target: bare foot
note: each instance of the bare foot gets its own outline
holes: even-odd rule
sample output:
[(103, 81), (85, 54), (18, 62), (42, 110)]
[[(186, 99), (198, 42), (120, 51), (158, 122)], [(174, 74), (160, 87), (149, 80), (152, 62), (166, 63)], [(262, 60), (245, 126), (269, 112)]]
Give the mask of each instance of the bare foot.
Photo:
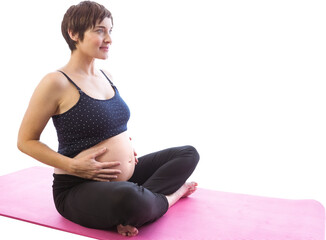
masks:
[(197, 189), (198, 184), (195, 182), (190, 182), (186, 183), (179, 189), (174, 193), (170, 195), (166, 196), (170, 207), (173, 205), (181, 198), (187, 197), (196, 191)]
[(138, 233), (138, 229), (132, 226), (128, 225), (124, 226), (121, 224), (117, 226), (117, 229), (118, 233), (124, 236), (128, 236), (132, 237), (137, 235)]
[(197, 189), (198, 184), (195, 182), (189, 182), (191, 183), (186, 183), (183, 185), (187, 185), (187, 190), (182, 197), (182, 198), (187, 197), (196, 191)]

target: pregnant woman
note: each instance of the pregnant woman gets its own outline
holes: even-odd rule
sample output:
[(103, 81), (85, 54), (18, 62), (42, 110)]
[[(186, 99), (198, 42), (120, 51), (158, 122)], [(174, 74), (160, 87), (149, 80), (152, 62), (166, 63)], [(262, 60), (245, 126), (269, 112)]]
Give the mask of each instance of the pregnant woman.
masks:
[[(76, 223), (87, 227), (101, 229), (109, 229), (116, 228), (119, 233), (125, 236), (134, 236), (138, 234), (138, 227), (154, 221), (166, 213), (167, 209), (183, 197), (187, 197), (196, 190), (196, 182), (185, 182), (194, 170), (199, 160), (199, 156), (195, 148), (191, 146), (176, 147), (163, 150), (137, 158), (127, 131), (127, 123), (131, 114), (128, 107), (121, 97), (117, 87), (111, 82), (112, 78), (107, 71), (97, 70), (94, 65), (95, 59), (107, 59), (110, 46), (112, 44), (111, 33), (113, 25), (113, 19), (110, 12), (102, 5), (89, 1), (85, 1), (69, 8), (64, 16), (62, 23), (62, 33), (71, 51), (71, 57), (68, 63), (57, 71), (47, 74), (38, 85), (33, 94), (21, 125), (18, 138), (18, 149), (43, 163), (54, 167), (53, 194), (56, 208), (62, 216)], [(40, 136), (51, 117), (56, 128), (59, 144), (59, 148), (57, 152), (51, 149), (40, 141)]]

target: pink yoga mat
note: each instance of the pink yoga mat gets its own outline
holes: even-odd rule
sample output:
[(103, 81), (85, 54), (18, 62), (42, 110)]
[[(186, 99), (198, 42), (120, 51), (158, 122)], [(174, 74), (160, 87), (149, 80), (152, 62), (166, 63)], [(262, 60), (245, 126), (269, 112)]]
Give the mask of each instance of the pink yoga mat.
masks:
[[(325, 240), (325, 210), (321, 204), (313, 200), (287, 200), (221, 192), (203, 189), (199, 189), (191, 197), (181, 200), (175, 205), (161, 218), (157, 221), (141, 228), (138, 236), (132, 239), (170, 240), (174, 239), (215, 240)], [(47, 167), (34, 167), (0, 177), (0, 215), (17, 219), (97, 239), (127, 239), (113, 232), (86, 228), (73, 223), (60, 216), (56, 211), (52, 198), (52, 169)]]

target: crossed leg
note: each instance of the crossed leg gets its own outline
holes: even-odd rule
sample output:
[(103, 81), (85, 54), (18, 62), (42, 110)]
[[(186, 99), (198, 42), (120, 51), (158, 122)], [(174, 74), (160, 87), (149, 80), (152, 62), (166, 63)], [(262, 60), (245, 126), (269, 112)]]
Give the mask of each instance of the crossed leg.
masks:
[[(166, 197), (169, 207), (173, 206), (180, 198), (187, 197), (197, 190), (197, 182), (191, 182), (185, 183), (185, 182), (194, 170), (199, 160), (199, 155), (195, 148), (191, 146), (184, 146), (182, 147), (177, 147), (164, 150), (141, 157), (137, 166), (134, 174), (130, 181), (138, 183), (149, 190), (156, 193), (162, 194)], [(129, 225), (125, 225), (119, 224), (117, 228), (118, 233), (124, 236), (135, 236), (139, 233), (136, 227)]]
[[(193, 193), (197, 190), (197, 185), (199, 185), (195, 182), (190, 182), (186, 183), (179, 189), (174, 193), (165, 197), (167, 198), (169, 204), (169, 208), (173, 206), (176, 202), (182, 198), (187, 197)], [(137, 228), (129, 225), (124, 226), (124, 225), (121, 224), (117, 226), (117, 229), (118, 233), (124, 236), (130, 236), (128, 237), (136, 236), (138, 233), (139, 232)]]

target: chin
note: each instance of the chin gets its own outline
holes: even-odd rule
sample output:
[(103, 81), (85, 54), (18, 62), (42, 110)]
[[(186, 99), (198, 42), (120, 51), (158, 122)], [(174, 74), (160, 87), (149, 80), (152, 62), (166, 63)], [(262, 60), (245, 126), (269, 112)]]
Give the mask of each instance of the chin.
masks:
[(108, 54), (99, 54), (99, 56), (98, 54), (96, 58), (99, 59), (104, 60), (108, 59)]

